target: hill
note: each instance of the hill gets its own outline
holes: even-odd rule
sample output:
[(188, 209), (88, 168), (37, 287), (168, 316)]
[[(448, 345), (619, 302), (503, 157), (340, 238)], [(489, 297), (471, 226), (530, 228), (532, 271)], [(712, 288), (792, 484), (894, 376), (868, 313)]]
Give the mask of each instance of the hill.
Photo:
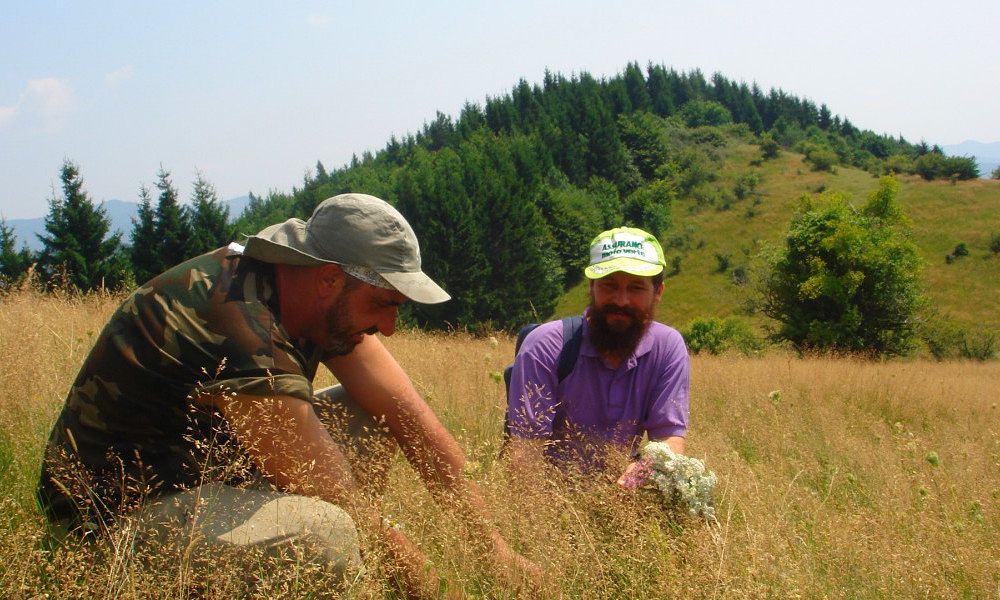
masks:
[[(755, 168), (748, 163), (760, 154), (756, 146), (737, 143), (727, 147), (719, 179), (711, 185), (721, 192), (734, 187), (740, 176), (753, 171), (761, 176), (757, 195), (742, 201), (734, 200), (726, 207), (699, 208), (694, 201), (680, 201), (674, 207), (674, 228), (662, 239), (669, 264), (674, 257), (681, 257), (681, 271), (668, 279), (658, 318), (680, 328), (696, 317), (742, 315), (752, 295), (757, 252), (766, 245), (781, 245), (799, 198), (823, 190), (838, 190), (850, 194), (858, 206), (879, 182), (870, 173), (849, 167), (837, 167), (834, 173), (811, 170), (801, 154), (788, 152)], [(953, 184), (942, 181), (927, 182), (915, 175), (898, 175), (901, 185), (899, 200), (911, 221), (913, 237), (924, 263), (922, 278), (931, 309), (963, 325), (1000, 330), (1000, 257), (989, 250), (991, 235), (1000, 233), (1000, 181), (972, 180)], [(556, 317), (579, 312), (587, 302), (586, 285), (581, 283), (563, 295), (555, 311)], [(946, 258), (961, 243), (965, 243), (971, 255), (949, 263)], [(734, 270), (748, 269), (749, 286), (734, 283)], [(731, 266), (722, 273), (717, 255), (728, 256)], [(754, 316), (759, 325), (767, 324), (764, 316)]]

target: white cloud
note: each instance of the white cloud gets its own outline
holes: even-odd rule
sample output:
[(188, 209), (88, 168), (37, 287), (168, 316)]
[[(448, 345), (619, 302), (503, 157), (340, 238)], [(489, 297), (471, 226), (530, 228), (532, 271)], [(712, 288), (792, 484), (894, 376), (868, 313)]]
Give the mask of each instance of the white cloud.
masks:
[(59, 129), (74, 106), (74, 97), (72, 89), (68, 83), (62, 80), (54, 78), (44, 78), (29, 81), (26, 89), (21, 98), (20, 105), (28, 112), (35, 113), (40, 118), (43, 129), (51, 132)]
[(134, 74), (134, 67), (130, 64), (124, 66), (105, 75), (105, 82), (109, 85), (113, 86), (132, 78)]
[(332, 22), (332, 18), (328, 15), (316, 14), (310, 14), (307, 18), (307, 22), (311, 27), (316, 28), (324, 28)]

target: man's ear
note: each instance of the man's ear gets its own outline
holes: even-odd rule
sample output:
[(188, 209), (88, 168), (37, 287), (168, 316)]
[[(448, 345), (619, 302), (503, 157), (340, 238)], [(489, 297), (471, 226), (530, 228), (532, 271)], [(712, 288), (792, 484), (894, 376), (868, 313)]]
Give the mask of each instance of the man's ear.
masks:
[(338, 264), (331, 263), (316, 267), (317, 274), (316, 278), (317, 284), (317, 291), (320, 297), (324, 298), (339, 294), (346, 282), (346, 274)]

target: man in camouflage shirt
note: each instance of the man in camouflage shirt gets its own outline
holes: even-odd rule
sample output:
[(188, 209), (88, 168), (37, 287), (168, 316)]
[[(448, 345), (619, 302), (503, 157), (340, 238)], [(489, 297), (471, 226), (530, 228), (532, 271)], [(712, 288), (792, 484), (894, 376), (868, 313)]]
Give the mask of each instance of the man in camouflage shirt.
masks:
[[(406, 220), (386, 202), (362, 194), (345, 194), (322, 202), (308, 221), (294, 219), (266, 228), (243, 245), (233, 244), (182, 263), (141, 286), (114, 313), (79, 372), (50, 436), (39, 485), (39, 500), (52, 524), (63, 534), (106, 535), (124, 520), (161, 529), (169, 525), (214, 546), (273, 546), (300, 541), (313, 549), (312, 556), (344, 573), (360, 566), (357, 527), (374, 535), (403, 570), (406, 590), (417, 595), (436, 595), (437, 584), (419, 552), (398, 529), (381, 525), (376, 498), (397, 444), (433, 491), (446, 491), (486, 549), (498, 572), (537, 583), (538, 568), (513, 551), (487, 519), (479, 490), (462, 477), (464, 455), (374, 333), (393, 334), (398, 307), (408, 299), (426, 303), (443, 302), (450, 297), (421, 271), (418, 242)], [(314, 393), (311, 382), (321, 362), (334, 373), (341, 385)], [(341, 427), (319, 418), (337, 409), (348, 415)], [(369, 450), (339, 443), (346, 435)], [(350, 464), (351, 455), (366, 464)]]

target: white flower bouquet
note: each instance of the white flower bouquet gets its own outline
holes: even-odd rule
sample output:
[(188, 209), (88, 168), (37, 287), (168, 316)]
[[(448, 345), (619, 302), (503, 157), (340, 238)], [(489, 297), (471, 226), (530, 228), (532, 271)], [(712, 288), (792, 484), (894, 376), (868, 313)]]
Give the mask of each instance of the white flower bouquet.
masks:
[(717, 477), (714, 472), (707, 470), (702, 460), (674, 453), (665, 442), (649, 442), (643, 449), (639, 467), (623, 477), (621, 482), (624, 487), (633, 489), (651, 481), (658, 488), (666, 504), (684, 509), (693, 516), (701, 516), (710, 520), (715, 518), (713, 492), (717, 482)]

